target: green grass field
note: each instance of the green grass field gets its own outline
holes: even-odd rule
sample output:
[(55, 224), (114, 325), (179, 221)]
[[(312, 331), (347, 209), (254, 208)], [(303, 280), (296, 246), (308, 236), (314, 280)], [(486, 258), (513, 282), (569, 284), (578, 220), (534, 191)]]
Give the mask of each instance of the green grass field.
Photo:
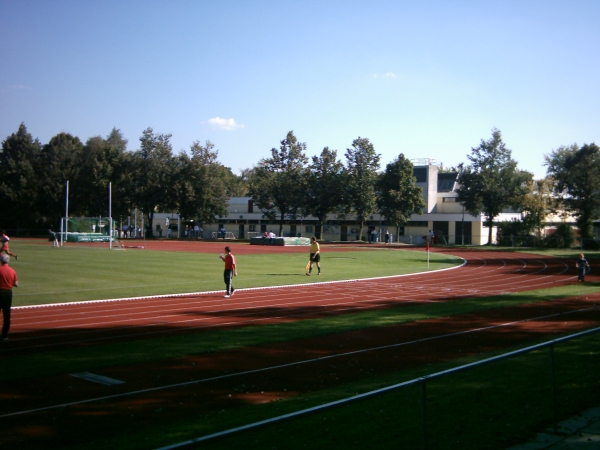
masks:
[[(224, 290), (223, 275), (223, 264), (216, 254), (138, 250), (111, 250), (86, 246), (56, 248), (46, 245), (15, 241), (11, 246), (11, 250), (19, 255), (19, 261), (12, 261), (11, 266), (18, 272), (20, 288), (14, 292), (14, 306), (171, 294)], [(236, 255), (239, 276), (234, 280), (236, 288), (289, 285), (294, 284), (396, 275), (448, 268), (462, 263), (461, 259), (431, 252), (428, 266), (425, 252), (387, 250), (328, 252), (324, 249), (322, 260), (323, 273), (318, 279), (305, 277), (306, 254), (296, 253), (282, 254)], [(235, 244), (231, 247), (235, 254)]]
[[(146, 339), (63, 350), (48, 349), (30, 355), (3, 355), (0, 380), (12, 381), (42, 378), (82, 371), (102, 372), (102, 368), (148, 362), (308, 338), (329, 336), (355, 330), (385, 331), (386, 326), (434, 318), (450, 318), (457, 315), (538, 302), (597, 292), (599, 287), (595, 282), (536, 291), (360, 312), (310, 320)], [(19, 256), (19, 261), (11, 264), (18, 272), (21, 286), (15, 292), (15, 304), (20, 305), (215, 290), (223, 289), (221, 261), (213, 254), (141, 251), (113, 251), (86, 247), (56, 249), (16, 242), (10, 246)], [(551, 424), (548, 355), (544, 351), (438, 380), (428, 386), (428, 405), (431, 423), (430, 448), (454, 450), (487, 448), (502, 449), (521, 441)], [(208, 449), (276, 449), (421, 448), (419, 391), (411, 388), (399, 392), (203, 444), (197, 447)], [(66, 447), (72, 450), (116, 448), (139, 449), (155, 448), (310, 407), (404, 381), (490, 356), (480, 355), (442, 363), (434, 362), (418, 369), (369, 376), (328, 389), (308, 391), (290, 399), (214, 412), (202, 417), (186, 417), (151, 428), (130, 428), (126, 434), (110, 434)], [(424, 252), (375, 250), (323, 254), (323, 276), (307, 278), (304, 274), (305, 254), (237, 255), (240, 276), (235, 281), (239, 288), (401, 274), (428, 270)], [(600, 364), (600, 342), (598, 334), (556, 348), (559, 419), (568, 417), (590, 406), (597, 406), (600, 390), (597, 368)], [(450, 267), (460, 262), (457, 258), (431, 253), (430, 270)], [(552, 252), (573, 258), (579, 252)], [(527, 345), (540, 342), (534, 334)], [(590, 260), (598, 255), (585, 252)]]

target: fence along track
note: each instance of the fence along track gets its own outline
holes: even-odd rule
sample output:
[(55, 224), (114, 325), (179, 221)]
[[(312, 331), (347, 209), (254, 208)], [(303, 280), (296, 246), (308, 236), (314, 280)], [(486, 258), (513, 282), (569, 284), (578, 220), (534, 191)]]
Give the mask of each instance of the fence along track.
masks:
[(257, 422), (219, 432), (159, 448), (158, 450), (167, 450), (178, 449), (186, 446), (248, 430), (318, 412), (387, 393), (411, 386), (420, 385), (421, 389), (421, 421), (423, 437), (423, 448), (427, 450), (428, 446), (427, 442), (426, 385), (428, 381), (471, 369), (480, 366), (508, 359), (538, 350), (549, 348), (550, 365), (552, 385), (554, 424), (555, 433), (557, 429), (557, 416), (556, 393), (554, 370), (554, 355), (553, 350), (555, 345), (596, 333), (600, 331), (600, 327), (592, 329), (517, 350), (453, 368), (368, 392), (332, 402)]

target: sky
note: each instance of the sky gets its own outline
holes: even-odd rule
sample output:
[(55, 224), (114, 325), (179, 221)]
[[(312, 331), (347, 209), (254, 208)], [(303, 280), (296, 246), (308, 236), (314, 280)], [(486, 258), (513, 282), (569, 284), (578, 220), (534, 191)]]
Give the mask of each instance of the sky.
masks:
[(491, 138), (493, 128), (499, 129), (519, 168), (530, 171), (538, 178), (545, 176), (544, 157), (562, 145), (600, 143), (600, 0), (437, 1), (433, 0), (316, 0), (161, 0), (0, 0), (0, 138), (2, 142), (24, 123), (31, 135), (45, 145), (57, 133), (68, 132), (85, 142), (92, 136), (106, 137), (116, 127), (128, 141), (128, 150), (137, 151), (143, 131), (151, 126), (155, 133), (170, 134), (174, 152), (188, 151), (193, 142), (213, 142), (220, 162), (237, 173), (268, 157), (290, 130), (307, 146), (307, 156), (319, 155), (324, 147), (337, 150), (340, 161), (356, 137), (368, 138), (381, 156), (382, 169), (401, 153), (411, 159), (431, 158), (449, 168), (467, 161), (472, 148)]

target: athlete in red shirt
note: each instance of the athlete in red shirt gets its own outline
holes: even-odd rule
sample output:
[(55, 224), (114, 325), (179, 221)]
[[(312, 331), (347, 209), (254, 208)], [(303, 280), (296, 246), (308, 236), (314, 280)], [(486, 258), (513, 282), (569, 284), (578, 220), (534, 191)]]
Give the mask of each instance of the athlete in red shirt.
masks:
[(0, 254), (0, 305), (3, 315), (2, 340), (7, 340), (8, 333), (10, 326), (10, 321), (12, 302), (12, 287), (18, 287), (18, 280), (16, 272), (8, 265), (9, 257), (3, 254)]
[(225, 262), (224, 276), (224, 280), (226, 287), (226, 293), (225, 298), (229, 298), (234, 294), (235, 290), (232, 285), (232, 277), (237, 276), (236, 265), (235, 257), (231, 254), (231, 250), (229, 246), (226, 246), (224, 250), (225, 250), (225, 255), (221, 254), (219, 258)]

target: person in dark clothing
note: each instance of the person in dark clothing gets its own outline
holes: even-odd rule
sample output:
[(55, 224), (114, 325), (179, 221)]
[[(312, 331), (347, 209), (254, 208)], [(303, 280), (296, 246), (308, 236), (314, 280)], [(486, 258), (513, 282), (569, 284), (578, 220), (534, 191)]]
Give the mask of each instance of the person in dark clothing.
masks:
[(589, 268), (590, 268), (589, 264), (584, 255), (585, 254), (580, 254), (580, 256), (576, 263), (577, 268), (578, 272), (578, 281), (584, 282), (585, 280), (585, 275)]

